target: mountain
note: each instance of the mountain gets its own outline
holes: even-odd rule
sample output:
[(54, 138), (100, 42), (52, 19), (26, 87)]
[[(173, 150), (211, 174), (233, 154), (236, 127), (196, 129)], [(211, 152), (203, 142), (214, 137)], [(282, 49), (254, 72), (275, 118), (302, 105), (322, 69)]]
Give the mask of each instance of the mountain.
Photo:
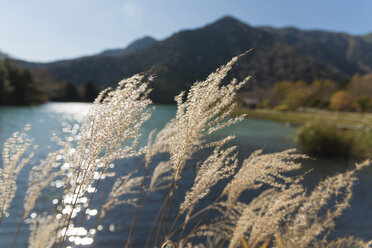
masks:
[[(111, 49), (106, 50), (96, 55), (80, 57), (75, 59), (70, 59), (62, 60), (46, 63), (41, 63), (25, 61), (18, 59), (13, 59), (17, 64), (23, 67), (32, 68), (45, 68), (63, 66), (71, 62), (76, 61), (80, 61), (85, 60), (90, 58), (107, 57), (118, 57), (128, 55), (132, 53), (136, 52), (148, 47), (157, 42), (156, 39), (149, 36), (144, 37), (136, 40), (131, 43), (125, 48)], [(1, 57), (1, 50), (0, 55)]]
[(8, 55), (2, 52), (1, 51), (0, 49), (0, 61), (4, 60), (9, 57), (8, 56)]
[(177, 33), (164, 40), (155, 43), (141, 50), (121, 56), (104, 56), (100, 55), (80, 58), (74, 60), (60, 61), (44, 64), (27, 64), (28, 67), (46, 68), (57, 80), (66, 80), (80, 85), (90, 80), (103, 87), (110, 85), (114, 85), (123, 78), (128, 77), (136, 73), (151, 69), (157, 76), (153, 84), (152, 98), (158, 103), (168, 103), (173, 102), (173, 97), (181, 91), (188, 89), (193, 81), (204, 79), (219, 66), (225, 63), (235, 56), (253, 48), (253, 51), (239, 61), (238, 65), (234, 68), (229, 78), (234, 77), (241, 79), (250, 74), (253, 78), (250, 85), (257, 84), (263, 87), (269, 87), (279, 80), (305, 80), (309, 82), (318, 78), (328, 78), (338, 81), (346, 79), (346, 74), (334, 67), (321, 62), (300, 50), (284, 42), (268, 32), (250, 26), (231, 17), (225, 17), (215, 22), (196, 30), (185, 30)]
[(127, 55), (134, 52), (141, 50), (150, 46), (157, 42), (158, 41), (153, 38), (148, 36), (143, 37), (143, 38), (136, 40), (128, 45), (126, 48), (120, 49), (114, 49), (106, 50), (100, 53), (99, 56), (114, 56), (112, 57), (118, 56), (122, 56)]
[(360, 36), (358, 37), (368, 43), (372, 44), (372, 32), (370, 33), (369, 33), (365, 35)]
[(334, 67), (350, 76), (356, 73), (367, 73), (372, 72), (372, 34), (363, 37), (357, 36), (352, 36), (348, 34), (322, 31), (305, 31), (294, 28), (284, 28), (260, 27), (259, 29), (271, 34), (290, 45), (295, 47), (305, 53), (322, 62)]

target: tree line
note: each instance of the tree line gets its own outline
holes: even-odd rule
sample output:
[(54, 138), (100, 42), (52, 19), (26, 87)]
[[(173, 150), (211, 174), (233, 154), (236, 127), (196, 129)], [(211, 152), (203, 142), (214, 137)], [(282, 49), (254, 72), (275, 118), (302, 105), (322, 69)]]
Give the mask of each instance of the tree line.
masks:
[(362, 113), (372, 111), (372, 74), (364, 74), (366, 75), (355, 74), (351, 79), (341, 84), (331, 80), (323, 80), (321, 79), (315, 80), (310, 84), (304, 81), (289, 81), (287, 80), (276, 82), (273, 87), (267, 90), (256, 88), (249, 93), (259, 98), (259, 107), (264, 108), (272, 108), (285, 111), (288, 110), (293, 111), (302, 108), (308, 108), (327, 109), (337, 111), (358, 111)]
[(23, 105), (36, 104), (44, 102), (48, 99), (46, 95), (37, 87), (29, 70), (24, 70), (17, 67), (12, 64), (9, 60), (4, 60), (6, 61), (0, 62), (0, 105)]
[(88, 80), (85, 84), (81, 86), (77, 86), (74, 84), (70, 82), (64, 82), (60, 85), (56, 91), (55, 95), (50, 99), (53, 101), (74, 102), (93, 102), (94, 100), (98, 95), (99, 91), (91, 80)]
[[(79, 101), (92, 102), (98, 96), (99, 91), (91, 79), (81, 86), (77, 86), (70, 82), (55, 81), (49, 77), (40, 77), (41, 73), (37, 71), (33, 72), (27, 69), (23, 69), (17, 66), (10, 60), (0, 61), (0, 105), (29, 105), (40, 104), (49, 101)], [(51, 88), (49, 84), (55, 84)]]

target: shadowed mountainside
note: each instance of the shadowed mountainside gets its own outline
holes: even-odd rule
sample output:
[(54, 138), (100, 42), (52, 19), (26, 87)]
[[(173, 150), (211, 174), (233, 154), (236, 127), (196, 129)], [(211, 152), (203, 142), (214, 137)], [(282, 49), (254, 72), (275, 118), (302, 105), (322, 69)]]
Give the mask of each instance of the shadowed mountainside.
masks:
[(371, 45), (372, 43), (372, 32), (365, 35), (359, 36), (357, 36), (366, 42), (370, 43)]
[(7, 57), (8, 59), (8, 55), (2, 52), (1, 51), (0, 49), (0, 61), (2, 61), (6, 59)]

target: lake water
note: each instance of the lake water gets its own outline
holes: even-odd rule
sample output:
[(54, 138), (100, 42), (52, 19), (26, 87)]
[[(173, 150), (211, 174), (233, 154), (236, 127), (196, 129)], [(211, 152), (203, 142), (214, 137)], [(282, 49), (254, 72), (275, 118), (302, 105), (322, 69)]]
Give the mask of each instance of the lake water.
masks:
[[(91, 104), (81, 103), (49, 103), (35, 107), (0, 107), (0, 147), (13, 132), (21, 130), (29, 123), (32, 127), (29, 134), (39, 146), (37, 153), (31, 164), (35, 164), (47, 154), (52, 148), (51, 136), (53, 132), (58, 136), (63, 137), (66, 131), (74, 125), (80, 125)], [(294, 127), (274, 122), (248, 118), (238, 124), (218, 132), (211, 139), (217, 139), (233, 133), (237, 138), (230, 144), (238, 146), (239, 158), (242, 162), (252, 151), (263, 148), (265, 152), (274, 152), (295, 147), (292, 137), (295, 131)], [(368, 168), (359, 173), (360, 179), (355, 188), (351, 206), (337, 222), (335, 235), (353, 235), (366, 239), (372, 240), (372, 168)], [(134, 208), (129, 206), (118, 206), (108, 214), (103, 223), (103, 230), (98, 233), (92, 247), (100, 247), (111, 248), (124, 246)], [(26, 189), (29, 169), (25, 168), (21, 173), (18, 180), (18, 191), (9, 211), (9, 216), (4, 219), (0, 227), (0, 247), (10, 247), (23, 209), (23, 196)], [(154, 218), (166, 194), (166, 191), (159, 191), (150, 195), (144, 208), (140, 223), (137, 231), (135, 247), (143, 247)], [(304, 164), (305, 169), (314, 168), (307, 178), (307, 182), (310, 186), (330, 175), (343, 170), (356, 161), (328, 159), (319, 159), (315, 161), (309, 161)], [(161, 105), (154, 110), (151, 119), (143, 126), (141, 145), (146, 144), (146, 137), (153, 128), (161, 129), (174, 115), (176, 110), (175, 106)], [(100, 186), (90, 209), (99, 209), (99, 205), (103, 203), (111, 189), (114, 178), (104, 179)], [(191, 187), (195, 171), (193, 164), (198, 158), (194, 158), (185, 169), (177, 192), (183, 192)], [(52, 191), (41, 196), (33, 212), (39, 214), (48, 210), (52, 203), (58, 196), (57, 192)], [(141, 158), (135, 158), (115, 163), (114, 171), (119, 175), (128, 174), (138, 163)], [(27, 247), (28, 231), (28, 224), (24, 224), (17, 242), (17, 247)], [(184, 199), (176, 197), (174, 204), (175, 208)], [(92, 211), (88, 225), (96, 217)], [(207, 200), (212, 201), (216, 194), (212, 193)], [(170, 223), (175, 218), (175, 214), (170, 214)], [(68, 244), (73, 248), (77, 245)], [(196, 156), (203, 157), (203, 153)]]

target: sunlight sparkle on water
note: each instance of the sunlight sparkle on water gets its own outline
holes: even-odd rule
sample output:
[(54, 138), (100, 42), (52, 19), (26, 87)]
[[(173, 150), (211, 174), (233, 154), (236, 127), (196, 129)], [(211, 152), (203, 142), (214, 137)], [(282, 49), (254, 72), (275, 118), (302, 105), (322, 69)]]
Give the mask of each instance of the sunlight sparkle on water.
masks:
[[(74, 102), (76, 103), (54, 103), (46, 105), (46, 108), (48, 112), (60, 114), (62, 115), (63, 119), (71, 120), (75, 120), (81, 122), (84, 118), (88, 112), (89, 109), (92, 104), (88, 103), (80, 103)], [(75, 125), (73, 129), (73, 130), (76, 129)]]
[(98, 211), (95, 209), (87, 209), (86, 211), (88, 215), (93, 216), (97, 215)]

